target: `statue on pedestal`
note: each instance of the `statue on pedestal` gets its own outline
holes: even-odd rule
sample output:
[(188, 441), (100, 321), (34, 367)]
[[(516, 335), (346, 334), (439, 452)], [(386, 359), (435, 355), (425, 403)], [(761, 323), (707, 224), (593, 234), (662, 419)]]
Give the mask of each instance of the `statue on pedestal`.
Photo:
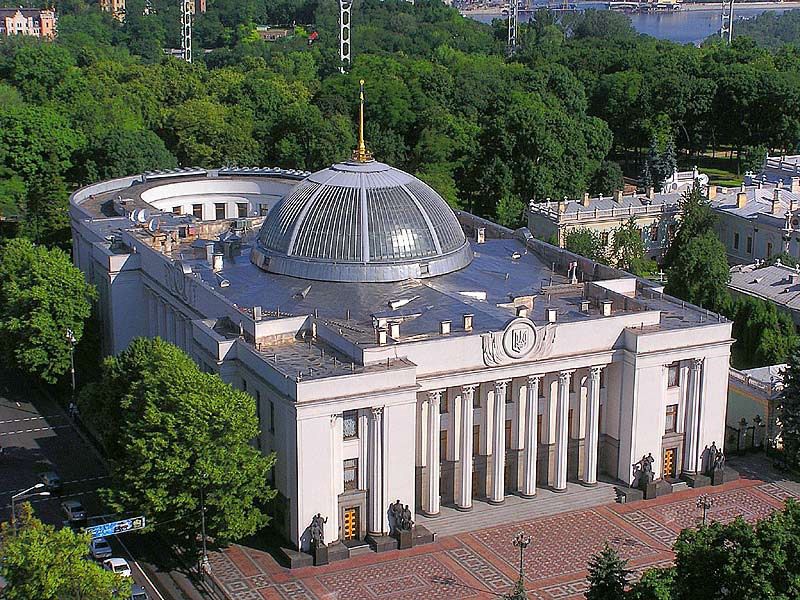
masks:
[(716, 471), (720, 471), (724, 470), (725, 460), (722, 450), (717, 447), (715, 442), (712, 442), (711, 446), (707, 448), (706, 475), (711, 476)]
[(651, 452), (647, 455), (642, 457), (642, 459), (635, 465), (635, 474), (638, 474), (638, 486), (643, 489), (654, 480), (654, 474), (653, 469), (654, 459)]
[(403, 505), (399, 499), (389, 507), (389, 513), (392, 518), (394, 526), (394, 533), (398, 534), (403, 531), (410, 531), (413, 525), (413, 521), (411, 517), (411, 512), (408, 505)]
[(324, 525), (327, 521), (327, 517), (323, 518), (319, 512), (317, 515), (312, 518), (311, 527), (310, 525), (311, 542), (312, 548), (318, 548), (325, 545), (324, 538)]

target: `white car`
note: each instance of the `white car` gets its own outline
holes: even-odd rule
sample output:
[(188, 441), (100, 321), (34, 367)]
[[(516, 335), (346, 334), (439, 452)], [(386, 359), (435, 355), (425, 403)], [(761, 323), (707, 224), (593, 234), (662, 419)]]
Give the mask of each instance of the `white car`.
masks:
[(90, 545), (90, 552), (93, 559), (98, 560), (106, 559), (111, 557), (113, 553), (112, 549), (107, 539), (103, 537), (99, 537), (91, 540)]
[(105, 570), (113, 572), (123, 577), (131, 577), (132, 574), (130, 566), (126, 560), (122, 558), (118, 558), (109, 558), (103, 561), (103, 567)]
[(66, 500), (61, 504), (62, 510), (65, 515), (70, 522), (77, 522), (86, 520), (86, 512), (81, 502), (77, 500)]

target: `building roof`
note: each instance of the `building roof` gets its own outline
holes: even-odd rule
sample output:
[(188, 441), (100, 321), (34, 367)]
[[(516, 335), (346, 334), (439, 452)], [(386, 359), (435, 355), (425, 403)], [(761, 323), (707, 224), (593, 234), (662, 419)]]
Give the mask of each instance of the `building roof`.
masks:
[[(758, 220), (783, 221), (787, 212), (795, 213), (800, 207), (800, 193), (795, 193), (785, 189), (778, 190), (778, 205), (773, 212), (773, 200), (777, 189), (775, 185), (767, 184), (734, 188), (718, 188), (717, 196), (711, 203), (714, 209), (738, 216), (750, 220)], [(740, 193), (746, 194), (747, 200), (743, 207), (739, 208), (738, 203), (738, 197)]]
[(337, 164), (309, 176), (271, 211), (260, 232), (254, 260), (264, 270), (313, 280), (373, 282), (401, 281), (413, 277), (426, 277), (448, 273), (462, 268), (471, 262), (472, 255), (456, 216), (439, 194), (415, 176), (373, 160), (365, 162), (351, 161)]
[(8, 17), (16, 15), (18, 12), (27, 17), (39, 17), (43, 13), (53, 13), (53, 11), (49, 9), (44, 9), (24, 8), (21, 7), (17, 8), (0, 8), (0, 17)]
[(561, 203), (548, 201), (539, 203), (531, 202), (529, 206), (530, 213), (540, 213), (557, 222), (569, 222), (594, 221), (608, 219), (616, 219), (678, 211), (681, 192), (653, 194), (652, 198), (645, 194), (638, 194), (610, 196), (601, 196), (594, 198), (585, 198), (584, 201), (568, 200), (563, 203), (563, 211), (560, 207)]
[(792, 310), (800, 310), (800, 271), (779, 264), (758, 268), (754, 265), (738, 265), (730, 269), (731, 280), (728, 286), (735, 291), (770, 301), (774, 303)]

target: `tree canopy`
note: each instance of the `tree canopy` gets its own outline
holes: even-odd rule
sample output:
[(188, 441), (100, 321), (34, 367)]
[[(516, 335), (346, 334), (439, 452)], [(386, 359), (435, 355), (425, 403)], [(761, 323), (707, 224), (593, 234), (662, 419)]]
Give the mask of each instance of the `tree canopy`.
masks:
[(250, 443), (261, 433), (254, 398), (221, 381), (218, 376), (201, 372), (191, 358), (176, 347), (161, 340), (140, 338), (133, 341), (123, 353), (105, 360), (100, 381), (85, 388), (79, 400), (82, 416), (91, 423), (111, 461), (114, 486), (105, 492), (105, 497), (116, 510), (143, 512), (151, 521), (162, 524), (160, 530), (174, 534), (176, 541), (193, 550), (198, 525), (202, 493), (206, 508), (206, 525), (209, 535), (222, 542), (236, 540), (253, 533), (269, 522), (265, 507), (275, 494), (268, 484), (268, 474), (275, 461), (274, 455), (265, 456)]
[(87, 559), (90, 536), (84, 533), (76, 533), (69, 527), (57, 529), (35, 518), (30, 504), (25, 502), (19, 506), (15, 526), (5, 521), (0, 527), (0, 573), (8, 585), (3, 589), (3, 598), (10, 600), (114, 600), (130, 597), (131, 580), (104, 569), (96, 563)]
[(66, 331), (71, 331), (76, 342), (82, 338), (85, 319), (90, 316), (91, 302), (97, 297), (94, 288), (86, 283), (82, 272), (73, 266), (68, 255), (57, 248), (51, 249), (35, 245), (23, 238), (7, 240), (0, 248), (0, 356), (4, 364), (42, 378), (46, 382), (53, 383), (69, 369), (72, 347)]

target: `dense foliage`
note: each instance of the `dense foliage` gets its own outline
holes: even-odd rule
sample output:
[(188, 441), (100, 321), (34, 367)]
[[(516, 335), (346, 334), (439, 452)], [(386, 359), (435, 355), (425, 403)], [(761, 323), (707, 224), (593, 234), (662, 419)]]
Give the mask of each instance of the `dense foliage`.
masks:
[[(611, 595), (603, 593), (610, 588), (609, 582), (616, 581), (615, 569), (606, 568), (607, 577), (591, 578), (587, 598), (638, 600), (693, 600), (697, 599), (786, 600), (797, 598), (800, 593), (800, 566), (798, 550), (800, 542), (800, 506), (790, 499), (784, 509), (752, 525), (739, 517), (726, 525), (715, 522), (708, 526), (684, 529), (673, 546), (675, 565), (667, 568), (652, 568), (646, 571), (640, 580), (622, 594), (617, 586)], [(607, 549), (593, 559), (593, 564), (624, 565), (615, 552)]]
[[(743, 37), (733, 45), (696, 48), (636, 35), (626, 17), (603, 10), (558, 18), (543, 10), (521, 32), (522, 47), (513, 60), (505, 58), (502, 26), (487, 26), (462, 17), (436, 0), (358, 0), (353, 13), (354, 62), (351, 74), (338, 73), (337, 3), (311, 0), (214, 0), (195, 23), (196, 64), (187, 65), (162, 53), (180, 43), (178, 5), (170, 0), (151, 0), (153, 10), (144, 15), (145, 0), (129, 0), (126, 21), (119, 24), (88, 0), (60, 1), (59, 38), (53, 43), (15, 37), (0, 42), (0, 211), (26, 217), (20, 233), (48, 243), (64, 241), (66, 195), (70, 188), (92, 180), (176, 165), (253, 164), (315, 169), (347, 156), (354, 142), (357, 79), (367, 79), (367, 137), (375, 156), (426, 179), (451, 203), (512, 226), (520, 225), (526, 201), (612, 191), (621, 185), (621, 171), (610, 158), (622, 160), (629, 175), (636, 175), (646, 163), (660, 172), (670, 169), (675, 157), (727, 146), (741, 151), (749, 166), (766, 147), (778, 151), (794, 149), (800, 129), (800, 62), (791, 50), (762, 50)], [(295, 24), (294, 35), (276, 42), (261, 41), (255, 26)]]
[(106, 491), (106, 500), (119, 512), (135, 511), (160, 524), (160, 531), (173, 534), (175, 542), (192, 550), (198, 531), (202, 494), (205, 502), (207, 532), (221, 542), (239, 539), (265, 526), (269, 520), (264, 508), (275, 494), (268, 484), (268, 475), (275, 462), (274, 455), (265, 456), (251, 443), (260, 433), (254, 398), (221, 381), (217, 375), (202, 373), (190, 357), (176, 347), (157, 339), (135, 339), (123, 353), (104, 362), (100, 381), (85, 388), (79, 400), (82, 415), (98, 434), (112, 464), (114, 488)]
[(800, 468), (800, 352), (796, 349), (787, 362), (787, 366), (783, 373), (783, 389), (779, 400), (778, 409), (779, 420), (782, 427), (782, 436), (784, 457), (786, 462), (795, 468)]
[(50, 525), (46, 525), (33, 516), (33, 510), (28, 502), (19, 506), (15, 527), (9, 522), (4, 522), (0, 527), (0, 573), (8, 586), (3, 589), (3, 599), (10, 600), (112, 600), (130, 597), (131, 580), (105, 570), (101, 566), (87, 558), (90, 538), (88, 534), (79, 534), (67, 527), (57, 529)]
[(584, 596), (588, 600), (623, 600), (625, 589), (630, 572), (627, 568), (627, 562), (621, 558), (607, 543), (601, 552), (592, 557), (588, 566), (588, 580), (590, 587)]
[(40, 377), (46, 382), (53, 383), (69, 369), (72, 349), (67, 330), (72, 332), (76, 343), (83, 335), (85, 319), (90, 315), (92, 301), (96, 295), (94, 288), (86, 283), (82, 272), (73, 266), (69, 256), (58, 248), (49, 249), (35, 245), (23, 238), (9, 240), (0, 246), (0, 363)]

